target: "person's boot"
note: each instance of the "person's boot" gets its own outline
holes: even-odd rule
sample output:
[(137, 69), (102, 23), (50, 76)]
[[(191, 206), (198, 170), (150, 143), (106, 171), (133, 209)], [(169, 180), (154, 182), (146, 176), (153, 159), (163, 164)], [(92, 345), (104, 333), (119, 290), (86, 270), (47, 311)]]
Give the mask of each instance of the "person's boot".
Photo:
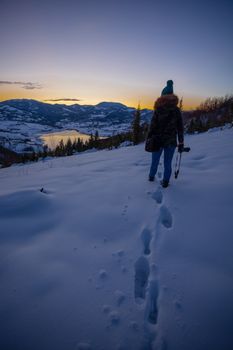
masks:
[(155, 178), (156, 177), (152, 176), (149, 175), (148, 181), (153, 182)]
[(162, 179), (161, 184), (163, 188), (167, 188), (169, 185), (169, 181), (165, 180), (163, 180)]

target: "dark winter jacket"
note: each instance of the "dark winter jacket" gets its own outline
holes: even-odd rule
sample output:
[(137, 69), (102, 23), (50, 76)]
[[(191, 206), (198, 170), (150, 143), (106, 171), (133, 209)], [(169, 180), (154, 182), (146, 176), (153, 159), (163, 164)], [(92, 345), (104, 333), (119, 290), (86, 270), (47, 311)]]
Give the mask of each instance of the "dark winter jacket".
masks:
[(173, 146), (177, 146), (177, 135), (179, 143), (183, 143), (183, 122), (181, 112), (179, 108), (177, 107), (178, 103), (178, 96), (171, 94), (170, 95), (160, 96), (155, 103), (155, 107), (148, 134), (148, 139), (153, 138), (154, 142), (153, 143), (152, 151), (156, 151), (164, 147)]

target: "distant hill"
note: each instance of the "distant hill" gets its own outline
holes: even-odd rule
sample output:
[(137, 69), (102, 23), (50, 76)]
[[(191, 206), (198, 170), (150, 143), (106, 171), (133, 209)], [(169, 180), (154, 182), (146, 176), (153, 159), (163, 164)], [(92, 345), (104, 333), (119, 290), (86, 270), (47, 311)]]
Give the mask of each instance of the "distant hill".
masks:
[[(26, 99), (14, 99), (0, 102), (0, 120), (15, 120), (23, 122), (34, 122), (54, 126), (58, 123), (63, 122), (100, 122), (118, 124), (131, 122), (135, 109), (128, 107), (123, 104), (116, 102), (102, 102), (96, 105), (81, 105), (77, 104), (69, 105), (44, 103), (36, 100)], [(142, 121), (149, 121), (153, 111), (146, 109), (142, 109)]]

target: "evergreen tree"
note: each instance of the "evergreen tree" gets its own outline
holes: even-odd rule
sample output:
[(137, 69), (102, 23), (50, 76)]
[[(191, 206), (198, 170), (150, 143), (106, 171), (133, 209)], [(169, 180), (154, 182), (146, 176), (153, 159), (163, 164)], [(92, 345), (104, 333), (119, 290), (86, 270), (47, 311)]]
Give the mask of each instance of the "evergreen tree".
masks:
[(99, 140), (99, 133), (97, 129), (95, 132), (94, 140), (97, 141)]
[(34, 150), (29, 156), (29, 160), (32, 161), (38, 161), (38, 156), (35, 152)]
[(233, 126), (233, 98), (232, 101), (230, 103), (228, 112), (229, 118), (229, 123), (230, 121), (232, 128)]
[(145, 121), (141, 127), (142, 142), (143, 141), (145, 141), (146, 140), (149, 129), (149, 124), (146, 122)]
[(77, 139), (74, 139), (74, 140), (72, 144), (72, 148), (74, 152), (77, 150)]
[(190, 123), (187, 130), (188, 133), (193, 134), (195, 131), (195, 124), (194, 119), (191, 119)]
[(45, 145), (43, 147), (42, 157), (43, 159), (47, 157), (48, 155), (48, 147), (49, 146)]
[(94, 138), (92, 132), (89, 139), (90, 140), (86, 142), (87, 148), (90, 149), (94, 147)]
[(60, 156), (66, 155), (65, 154), (65, 146), (63, 140), (64, 139), (61, 139), (58, 146), (59, 146)]
[(121, 140), (121, 136), (122, 135), (118, 134), (114, 136), (113, 143), (114, 147), (117, 148), (120, 146), (122, 139)]
[(98, 148), (99, 140), (99, 134), (98, 130), (95, 131), (94, 140), (94, 147), (97, 148)]
[(140, 143), (141, 139), (141, 130), (140, 126), (141, 116), (141, 112), (140, 105), (138, 105), (138, 107), (135, 113), (134, 118), (132, 125), (132, 140), (134, 145), (136, 145)]
[(63, 138), (56, 147), (54, 151), (52, 152), (54, 156), (58, 157), (66, 155), (65, 154), (65, 148), (63, 140)]
[(83, 139), (82, 141), (79, 137), (78, 142), (78, 149), (80, 152), (84, 151), (84, 144)]
[(180, 100), (179, 105), (180, 110), (182, 111), (183, 109), (183, 96)]
[(68, 138), (65, 148), (66, 151), (65, 152), (67, 156), (69, 156), (73, 154), (73, 147), (72, 142), (70, 138)]
[(196, 131), (201, 132), (205, 131), (204, 130), (203, 123), (201, 119), (199, 117), (196, 122)]

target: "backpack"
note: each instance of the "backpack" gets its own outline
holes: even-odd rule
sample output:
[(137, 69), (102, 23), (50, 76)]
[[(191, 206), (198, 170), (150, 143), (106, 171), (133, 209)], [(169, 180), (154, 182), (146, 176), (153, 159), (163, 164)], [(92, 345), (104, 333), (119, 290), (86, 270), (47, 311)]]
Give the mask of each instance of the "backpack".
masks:
[(160, 150), (160, 149), (162, 146), (162, 144), (161, 139), (159, 135), (152, 135), (151, 137), (147, 137), (145, 144), (145, 151), (150, 152), (154, 152)]

